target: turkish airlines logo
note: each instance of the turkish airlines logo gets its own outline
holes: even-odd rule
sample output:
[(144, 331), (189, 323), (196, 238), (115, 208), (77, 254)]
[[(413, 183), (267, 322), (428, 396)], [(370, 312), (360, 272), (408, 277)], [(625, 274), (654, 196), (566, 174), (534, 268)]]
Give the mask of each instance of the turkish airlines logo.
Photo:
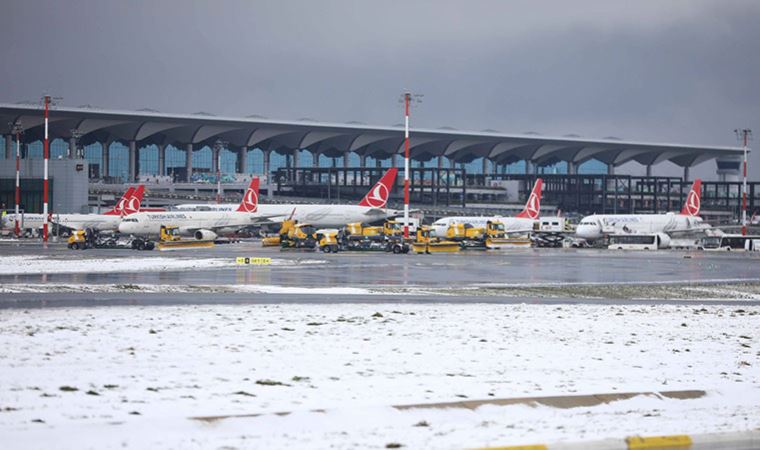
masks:
[(532, 192), (529, 198), (525, 209), (528, 214), (528, 217), (532, 219), (538, 219), (540, 212), (540, 205), (539, 201), (538, 196), (535, 192)]
[(132, 197), (128, 200), (123, 200), (121, 212), (125, 215), (127, 215), (139, 212), (140, 204), (140, 200), (136, 197)]
[(115, 210), (117, 213), (121, 213), (124, 211), (124, 207), (126, 202), (126, 199), (122, 197), (117, 204), (115, 208)]
[(699, 214), (701, 203), (699, 196), (696, 191), (692, 189), (689, 193), (686, 200), (685, 208), (687, 212), (690, 216), (696, 216)]
[(248, 188), (241, 203), (242, 210), (246, 212), (254, 212), (257, 210), (258, 198), (257, 194), (253, 188)]
[(380, 208), (385, 206), (389, 193), (388, 189), (383, 183), (378, 183), (372, 190), (365, 198), (366, 203), (375, 208)]

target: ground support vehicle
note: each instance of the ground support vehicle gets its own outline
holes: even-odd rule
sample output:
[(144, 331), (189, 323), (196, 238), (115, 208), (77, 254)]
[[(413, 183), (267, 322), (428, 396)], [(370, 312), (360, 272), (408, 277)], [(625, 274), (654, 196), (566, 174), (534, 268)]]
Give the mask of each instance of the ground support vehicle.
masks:
[(174, 226), (168, 226), (162, 225), (160, 228), (160, 237), (158, 243), (154, 243), (151, 241), (147, 241), (144, 245), (152, 245), (162, 251), (179, 249), (200, 248), (209, 248), (214, 246), (215, 244), (213, 240), (184, 239), (180, 236), (179, 229)]
[(760, 236), (756, 235), (725, 234), (721, 236), (707, 236), (702, 239), (701, 246), (703, 250), (712, 251), (760, 251)]
[(392, 252), (396, 254), (405, 253), (409, 253), (409, 245), (403, 238), (403, 228), (400, 222), (389, 220), (384, 223), (383, 226), (369, 226), (359, 223), (348, 224), (338, 235), (338, 239), (342, 249), (348, 251), (381, 251)]
[(609, 235), (609, 241), (608, 248), (620, 250), (655, 250), (669, 248), (671, 241), (670, 237), (664, 233), (656, 233), (654, 234), (615, 234)]
[(446, 233), (446, 239), (455, 242), (459, 242), (462, 249), (497, 249), (504, 245), (510, 244), (515, 240), (507, 236), (504, 224), (498, 221), (487, 221), (485, 227), (475, 227), (470, 224), (455, 223), (450, 225)]
[(94, 247), (96, 239), (95, 234), (90, 228), (86, 230), (77, 230), (71, 233), (67, 240), (67, 245), (69, 249), (82, 250)]
[(417, 230), (415, 241), (411, 245), (413, 252), (418, 254), (422, 253), (426, 254), (437, 253), (451, 253), (460, 251), (462, 247), (459, 242), (448, 240), (443, 240), (434, 236), (430, 227), (426, 226), (420, 226)]

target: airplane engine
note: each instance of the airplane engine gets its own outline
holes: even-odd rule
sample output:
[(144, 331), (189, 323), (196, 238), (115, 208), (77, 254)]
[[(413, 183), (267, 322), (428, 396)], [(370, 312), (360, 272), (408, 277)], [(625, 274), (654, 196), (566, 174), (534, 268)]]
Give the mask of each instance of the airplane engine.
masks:
[(208, 230), (198, 230), (194, 232), (194, 237), (196, 240), (203, 241), (209, 241), (214, 240), (217, 238), (217, 234), (212, 231)]
[(658, 248), (660, 249), (664, 249), (669, 248), (671, 243), (671, 239), (670, 236), (665, 233), (657, 233), (657, 240)]

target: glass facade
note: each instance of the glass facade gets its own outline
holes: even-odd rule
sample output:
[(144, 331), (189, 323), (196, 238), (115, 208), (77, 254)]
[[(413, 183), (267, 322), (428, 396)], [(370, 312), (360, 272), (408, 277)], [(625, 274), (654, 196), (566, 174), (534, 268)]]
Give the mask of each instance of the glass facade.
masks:
[[(128, 178), (128, 146), (120, 142), (112, 142), (110, 146), (110, 158), (109, 175), (115, 177)], [(138, 161), (140, 174), (159, 175), (158, 145), (149, 145), (138, 149)], [(166, 175), (172, 175), (175, 168), (184, 171), (186, 157), (184, 148), (181, 149), (169, 144), (165, 149), (165, 159)], [(94, 176), (104, 176), (101, 164), (103, 155), (102, 144), (92, 143), (84, 147), (84, 156), (92, 166), (98, 166), (90, 173)], [(193, 151), (193, 169), (199, 172), (211, 172), (213, 151), (208, 145)], [(245, 168), (241, 168), (243, 173), (263, 173), (263, 151), (258, 148), (248, 149)], [(221, 172), (227, 174), (235, 173), (237, 164), (237, 152), (224, 148), (221, 154)], [(593, 159), (578, 165), (577, 174), (607, 174), (607, 165), (600, 161)], [(68, 154), (68, 142), (62, 139), (54, 139), (50, 145), (51, 158), (65, 158)], [(539, 167), (538, 174), (567, 174), (567, 162), (560, 161), (553, 164)], [(27, 158), (43, 158), (43, 141), (36, 141), (26, 145)], [(270, 167), (272, 171), (287, 165), (287, 155), (272, 151), (270, 155)], [(334, 158), (319, 154), (319, 167), (343, 167), (343, 156)], [(313, 153), (307, 149), (298, 150), (298, 166), (303, 167), (313, 167)], [(506, 165), (506, 169), (498, 168), (500, 174), (504, 170), (509, 174), (525, 174), (525, 160)], [(481, 174), (483, 170), (483, 158), (477, 158), (463, 165), (468, 173)], [(430, 160), (425, 162), (411, 160), (411, 167), (438, 167), (437, 156)], [(361, 159), (358, 154), (350, 152), (348, 167), (359, 167)], [(367, 167), (376, 167), (377, 159), (367, 156), (366, 161)], [(391, 164), (391, 157), (380, 160), (381, 167), (388, 168)], [(487, 173), (493, 172), (493, 163), (487, 162)], [(444, 159), (443, 168), (449, 168), (448, 159)], [(4, 150), (5, 136), (1, 136), (0, 141)], [(6, 152), (1, 151), (3, 159)], [(398, 162), (402, 162), (400, 154)]]

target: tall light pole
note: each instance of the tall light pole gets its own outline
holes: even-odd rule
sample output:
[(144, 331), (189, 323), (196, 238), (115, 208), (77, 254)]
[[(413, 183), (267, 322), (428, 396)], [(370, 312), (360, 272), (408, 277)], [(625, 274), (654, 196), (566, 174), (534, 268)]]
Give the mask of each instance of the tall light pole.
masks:
[(421, 102), (422, 95), (414, 95), (408, 92), (403, 94), (404, 109), (405, 113), (404, 157), (404, 238), (409, 238), (409, 183), (410, 161), (410, 152), (409, 154), (410, 142), (409, 124), (410, 114), (410, 108), (412, 101)]
[(46, 246), (48, 240), (48, 213), (49, 191), (48, 173), (49, 155), (49, 107), (51, 99), (50, 95), (44, 95), (44, 140), (43, 155), (44, 159), (43, 176), (43, 241)]
[(747, 235), (747, 164), (748, 142), (751, 138), (751, 129), (735, 129), (736, 136), (742, 142), (743, 154), (743, 172), (742, 195), (742, 215), (741, 219), (742, 227), (742, 235)]
[(13, 124), (13, 132), (16, 136), (16, 166), (15, 189), (15, 222), (14, 231), (17, 238), (21, 237), (20, 236), (20, 165), (20, 135), (23, 130), (21, 123), (17, 122)]

